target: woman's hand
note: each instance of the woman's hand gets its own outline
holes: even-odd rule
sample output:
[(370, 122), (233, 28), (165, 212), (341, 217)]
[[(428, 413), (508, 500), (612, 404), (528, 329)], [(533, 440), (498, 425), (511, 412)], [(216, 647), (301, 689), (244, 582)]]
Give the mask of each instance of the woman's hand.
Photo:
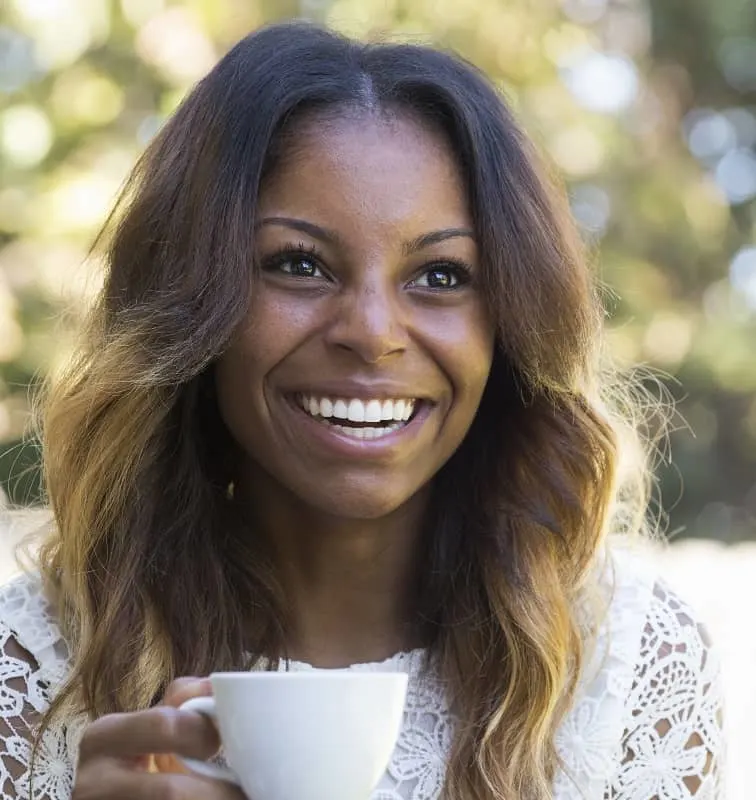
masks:
[(183, 767), (173, 754), (205, 760), (216, 753), (220, 745), (217, 732), (212, 723), (200, 714), (188, 711), (180, 711), (177, 707), (190, 698), (211, 694), (209, 681), (195, 678), (181, 678), (169, 686), (162, 705), (145, 711), (107, 715), (90, 724), (82, 737), (72, 800), (230, 800), (245, 800), (239, 789), (227, 783), (198, 776)]

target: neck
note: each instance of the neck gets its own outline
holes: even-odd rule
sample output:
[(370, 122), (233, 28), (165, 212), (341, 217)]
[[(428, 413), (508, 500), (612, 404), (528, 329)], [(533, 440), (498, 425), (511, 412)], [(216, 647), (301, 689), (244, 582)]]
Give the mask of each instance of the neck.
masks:
[(241, 502), (250, 510), (256, 535), (262, 535), (269, 544), (288, 606), (290, 626), (287, 635), (288, 657), (320, 667), (338, 668), (354, 663), (381, 661), (400, 651), (412, 649), (421, 644), (415, 620), (415, 592), (421, 555), (421, 529), (427, 503), (427, 492), (420, 492), (401, 508), (380, 519), (343, 519), (305, 505), (277, 484), (255, 475), (255, 491), (243, 490)]

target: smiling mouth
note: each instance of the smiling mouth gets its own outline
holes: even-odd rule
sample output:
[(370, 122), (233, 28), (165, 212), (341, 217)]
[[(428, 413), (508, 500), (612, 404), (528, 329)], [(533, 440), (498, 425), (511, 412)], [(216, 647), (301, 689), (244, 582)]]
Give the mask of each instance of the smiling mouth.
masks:
[(415, 398), (377, 399), (364, 400), (357, 398), (333, 398), (299, 393), (293, 397), (295, 405), (314, 420), (329, 427), (350, 438), (368, 440), (383, 438), (407, 426), (415, 416), (422, 401)]

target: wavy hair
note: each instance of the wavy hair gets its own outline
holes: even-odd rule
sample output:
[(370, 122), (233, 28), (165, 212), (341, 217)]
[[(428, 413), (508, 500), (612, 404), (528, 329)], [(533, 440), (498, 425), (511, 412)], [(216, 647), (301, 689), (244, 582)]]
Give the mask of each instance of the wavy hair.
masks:
[(375, 111), (410, 115), (446, 135), (464, 178), (482, 259), (484, 290), (498, 332), (493, 366), (478, 413), (462, 445), (436, 477), (425, 543), (429, 555), (417, 611), (433, 632), (427, 655), (444, 681), (458, 722), (446, 783), (448, 797), (546, 799), (559, 762), (553, 736), (572, 699), (588, 642), (576, 608), (591, 586), (592, 566), (607, 534), (643, 528), (649, 483), (645, 451), (622, 380), (605, 370), (602, 302), (561, 189), (549, 175), (498, 93), (475, 68), (455, 55), (415, 44), (362, 44), (303, 22), (264, 27), (238, 43), (195, 88), (144, 152), (106, 226), (107, 266), (104, 287), (89, 314), (76, 355), (63, 373), (48, 381), (38, 402), (45, 485), (55, 522), (38, 559), (72, 650), (72, 671), (42, 721), (45, 727), (74, 709), (93, 716), (151, 706), (175, 676), (246, 668), (260, 656), (286, 656), (285, 604), (272, 564), (243, 523), (228, 486), (233, 482), (232, 441), (219, 416), (212, 385), (213, 366), (246, 314), (256, 286), (252, 224), (261, 187), (305, 116)]

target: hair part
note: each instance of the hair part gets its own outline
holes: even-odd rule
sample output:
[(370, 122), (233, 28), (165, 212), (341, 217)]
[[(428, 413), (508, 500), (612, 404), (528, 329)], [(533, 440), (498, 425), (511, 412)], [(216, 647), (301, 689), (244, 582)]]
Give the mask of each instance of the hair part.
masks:
[(286, 656), (287, 609), (269, 553), (250, 532), (228, 490), (234, 476), (234, 445), (218, 414), (212, 383), (212, 367), (246, 314), (256, 286), (253, 224), (261, 184), (313, 116), (407, 113), (445, 134), (461, 167), (479, 245), (487, 302), (498, 333), (494, 364), (478, 414), (462, 446), (436, 477), (434, 511), (425, 537), (430, 561), (417, 612), (433, 632), (429, 661), (443, 678), (459, 722), (446, 781), (447, 795), (462, 799), (506, 797), (546, 800), (558, 763), (553, 736), (573, 696), (587, 641), (575, 608), (590, 585), (591, 566), (608, 532), (642, 528), (649, 474), (636, 428), (624, 422), (611, 397), (627, 392), (602, 366), (602, 308), (562, 191), (552, 182), (503, 101), (477, 70), (459, 58), (431, 48), (402, 44), (361, 45), (310, 24), (290, 23), (264, 28), (239, 42), (197, 86), (141, 157), (107, 227), (107, 279), (67, 372), (48, 383), (38, 402), (46, 489), (57, 522), (40, 553), (40, 567), (56, 599), (74, 660), (70, 677), (43, 720), (46, 727), (73, 709), (94, 716), (153, 705), (175, 676), (249, 667), (259, 656)]

